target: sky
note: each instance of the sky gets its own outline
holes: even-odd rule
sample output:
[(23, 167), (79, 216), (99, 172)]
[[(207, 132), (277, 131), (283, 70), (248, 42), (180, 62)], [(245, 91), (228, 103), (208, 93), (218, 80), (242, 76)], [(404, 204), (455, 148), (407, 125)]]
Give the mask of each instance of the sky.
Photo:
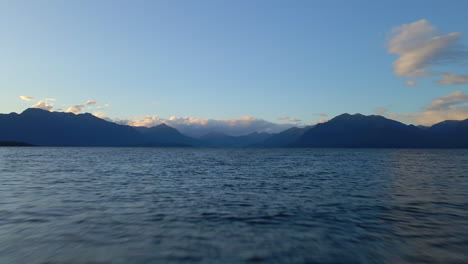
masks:
[(210, 128), (232, 134), (241, 134), (255, 131), (276, 132), (291, 126), (316, 124), (343, 113), (379, 114), (406, 123), (429, 125), (448, 119), (468, 119), (468, 1), (335, 1), (278, 1), (274, 0), (200, 1), (169, 0), (165, 1), (110, 1), (0, 0), (0, 113), (20, 112), (31, 106), (53, 111), (86, 112), (123, 124), (152, 126), (163, 122), (194, 134), (202, 132), (189, 131), (187, 127)]

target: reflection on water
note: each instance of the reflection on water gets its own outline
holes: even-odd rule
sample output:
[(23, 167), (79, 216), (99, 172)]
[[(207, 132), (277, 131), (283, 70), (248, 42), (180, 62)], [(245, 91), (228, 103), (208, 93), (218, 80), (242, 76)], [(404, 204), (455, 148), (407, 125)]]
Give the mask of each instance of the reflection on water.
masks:
[(466, 263), (468, 239), (468, 150), (328, 149), (180, 149), (84, 148), (0, 148), (0, 263), (257, 263)]

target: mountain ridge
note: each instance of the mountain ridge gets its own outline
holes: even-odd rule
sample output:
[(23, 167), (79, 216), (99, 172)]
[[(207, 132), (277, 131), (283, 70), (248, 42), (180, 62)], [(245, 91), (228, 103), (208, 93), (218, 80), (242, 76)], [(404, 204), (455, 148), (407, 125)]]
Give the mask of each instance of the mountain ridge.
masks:
[(468, 148), (468, 119), (462, 120), (446, 120), (428, 127), (409, 125), (377, 115), (367, 115), (345, 113), (337, 116), (326, 122), (311, 126), (290, 128), (276, 134), (260, 133), (256, 132), (241, 136), (231, 136), (213, 131), (199, 138), (192, 138), (163, 123), (152, 127), (135, 127), (118, 124), (97, 117), (89, 113), (79, 114), (60, 112), (51, 112), (40, 109), (29, 108), (20, 113), (0, 114), (0, 141), (9, 142), (20, 142), (40, 146), (101, 146), (176, 147), (271, 147), (354, 148)]

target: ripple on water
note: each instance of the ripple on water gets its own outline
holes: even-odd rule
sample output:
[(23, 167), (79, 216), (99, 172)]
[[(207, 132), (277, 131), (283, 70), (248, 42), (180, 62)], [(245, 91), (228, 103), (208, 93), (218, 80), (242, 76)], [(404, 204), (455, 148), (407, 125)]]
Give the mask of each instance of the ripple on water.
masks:
[(374, 263), (465, 263), (468, 228), (468, 150), (281, 149), (95, 148), (1, 148), (0, 156), (0, 263), (114, 263)]

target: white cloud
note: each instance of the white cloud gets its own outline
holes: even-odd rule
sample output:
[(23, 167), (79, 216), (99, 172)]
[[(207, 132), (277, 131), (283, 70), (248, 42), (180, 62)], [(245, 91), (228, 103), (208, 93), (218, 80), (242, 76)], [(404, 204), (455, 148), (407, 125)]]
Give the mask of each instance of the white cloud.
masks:
[(98, 104), (98, 101), (94, 100), (89, 100), (84, 104), (89, 105), (94, 105)]
[(283, 116), (278, 118), (280, 120), (288, 120), (291, 118), (288, 116)]
[(399, 55), (398, 59), (393, 63), (394, 71), (397, 76), (409, 78), (418, 78), (433, 75), (429, 70), (433, 65), (445, 60), (452, 58), (454, 51), (454, 45), (460, 38), (461, 34), (458, 32), (451, 33), (444, 35), (440, 35), (437, 29), (428, 21), (423, 19), (410, 24), (404, 24), (393, 29), (392, 32), (393, 33), (389, 40), (389, 45), (388, 52)]
[(56, 101), (56, 99), (52, 98), (45, 98), (46, 101)]
[(299, 122), (302, 120), (295, 118), (290, 118), (289, 121), (292, 122)]
[(143, 116), (143, 117), (127, 120), (114, 120), (116, 123), (125, 124), (133, 126), (143, 126), (150, 127), (164, 123), (179, 130), (181, 132), (187, 135), (195, 137), (199, 137), (211, 132), (217, 132), (235, 136), (243, 135), (255, 132), (261, 132), (276, 133), (292, 127), (292, 124), (277, 124), (261, 119), (249, 116), (245, 116), (232, 119), (226, 119), (222, 120), (218, 119), (212, 119), (188, 117), (178, 117), (172, 116), (167, 119), (156, 116)]
[(468, 95), (463, 94), (463, 91), (455, 91), (455, 92), (445, 95), (435, 99), (429, 104), (423, 107), (423, 111), (413, 113), (399, 114), (393, 113), (386, 115), (386, 117), (397, 120), (409, 123), (422, 125), (429, 126), (442, 121), (447, 120), (463, 120), (468, 118)]
[(405, 83), (409, 86), (412, 87), (419, 85), (419, 83), (414, 81), (409, 80)]
[(451, 72), (453, 73), (442, 73), (441, 76), (443, 78), (442, 80), (438, 80), (438, 83), (441, 85), (459, 85), (463, 84), (468, 83), (468, 75), (456, 75), (458, 74)]
[(53, 109), (53, 105), (48, 103), (47, 101), (39, 101), (38, 103), (30, 107), (33, 108), (37, 108), (45, 110), (50, 111)]
[(83, 110), (85, 106), (84, 104), (80, 104), (76, 105), (67, 109), (65, 112), (68, 112), (76, 114), (80, 114)]
[(35, 99), (33, 97), (25, 96), (19, 96), (20, 99), (26, 101), (30, 101)]

